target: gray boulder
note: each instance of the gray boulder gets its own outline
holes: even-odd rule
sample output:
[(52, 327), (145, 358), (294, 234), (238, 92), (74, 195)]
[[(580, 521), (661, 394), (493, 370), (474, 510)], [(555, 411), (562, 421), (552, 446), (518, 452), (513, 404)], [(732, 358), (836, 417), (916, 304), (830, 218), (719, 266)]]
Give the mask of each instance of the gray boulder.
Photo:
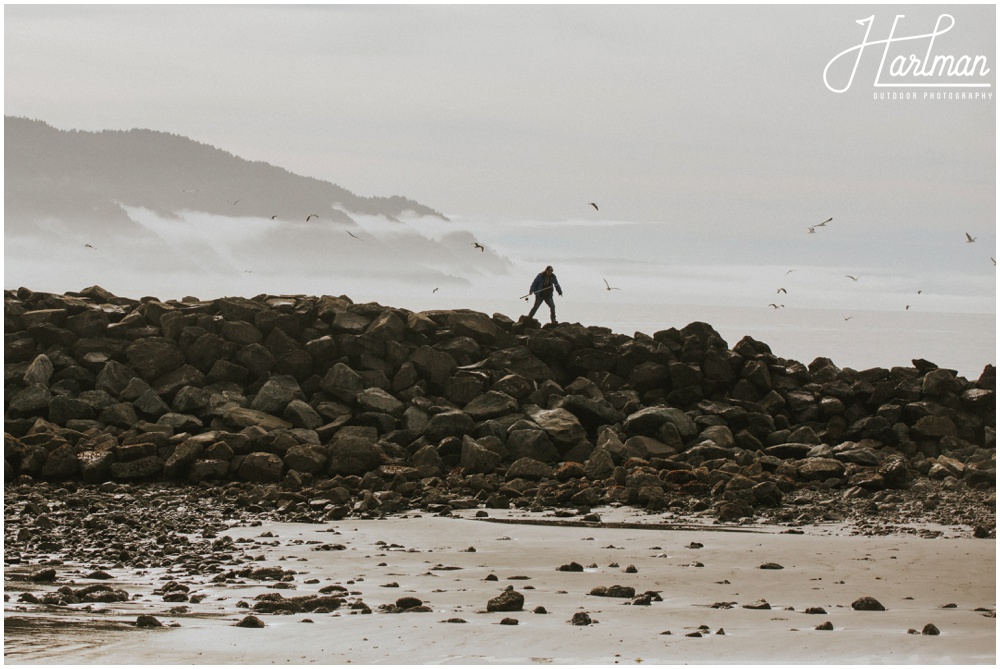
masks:
[(425, 437), (429, 443), (436, 444), (446, 437), (461, 437), (472, 432), (475, 426), (474, 418), (462, 411), (452, 410), (436, 414), (431, 417), (424, 432)]
[(23, 380), (26, 385), (33, 385), (38, 384), (48, 387), (50, 379), (54, 371), (54, 365), (48, 356), (44, 354), (40, 354), (30, 363), (23, 376)]
[(529, 457), (523, 457), (513, 462), (508, 469), (506, 476), (508, 480), (519, 478), (530, 480), (539, 480), (551, 478), (553, 474), (553, 470), (552, 466)]
[(136, 340), (126, 350), (128, 366), (147, 382), (152, 382), (159, 377), (185, 364), (185, 356), (176, 343), (169, 339), (162, 337), (147, 337)]
[(267, 483), (280, 481), (283, 468), (283, 461), (279, 456), (273, 453), (255, 452), (243, 457), (238, 469), (239, 477), (245, 481), (257, 483)]
[(465, 406), (463, 410), (475, 420), (480, 421), (507, 415), (518, 412), (518, 403), (516, 399), (502, 392), (491, 390), (474, 399)]
[(467, 437), (463, 440), (460, 464), (466, 475), (491, 473), (502, 462), (502, 455), (481, 445), (471, 438)]
[(289, 403), (294, 399), (305, 400), (306, 398), (298, 382), (294, 377), (287, 375), (277, 375), (270, 378), (261, 388), (253, 399), (250, 408), (256, 411), (260, 411), (280, 416)]
[(334, 475), (362, 475), (377, 468), (382, 464), (381, 451), (372, 441), (361, 437), (343, 437), (338, 439), (331, 445), (330, 454), (329, 474)]
[(391, 394), (380, 388), (367, 388), (356, 394), (356, 401), (362, 410), (388, 414), (396, 418), (401, 418), (406, 407), (403, 402), (397, 399)]
[(550, 438), (557, 447), (569, 448), (586, 439), (586, 431), (576, 416), (564, 409), (540, 410), (536, 407), (533, 411), (529, 407), (526, 411), (531, 418)]

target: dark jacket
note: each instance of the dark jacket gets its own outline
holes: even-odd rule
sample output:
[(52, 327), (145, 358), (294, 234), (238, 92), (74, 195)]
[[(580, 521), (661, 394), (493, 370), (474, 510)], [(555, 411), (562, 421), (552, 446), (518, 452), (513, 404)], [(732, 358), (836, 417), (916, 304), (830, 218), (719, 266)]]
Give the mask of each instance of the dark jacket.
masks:
[[(554, 273), (546, 277), (545, 272), (541, 272), (536, 277), (530, 287), (529, 293), (536, 294), (547, 288), (553, 286), (560, 296), (562, 295), (562, 291), (555, 274)], [(548, 287), (546, 283), (548, 277)]]

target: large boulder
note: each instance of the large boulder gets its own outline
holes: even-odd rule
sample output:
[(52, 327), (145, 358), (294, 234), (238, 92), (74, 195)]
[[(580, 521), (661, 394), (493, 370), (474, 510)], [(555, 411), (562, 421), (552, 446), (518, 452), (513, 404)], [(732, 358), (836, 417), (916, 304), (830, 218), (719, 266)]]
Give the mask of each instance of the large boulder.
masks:
[(526, 412), (531, 418), (550, 438), (555, 445), (567, 449), (586, 439), (586, 431), (574, 414), (562, 408), (547, 410), (541, 410), (536, 407), (532, 409), (528, 408)]
[(137, 340), (130, 345), (126, 351), (128, 366), (147, 382), (152, 382), (159, 377), (185, 364), (185, 356), (176, 343), (169, 339), (162, 337), (145, 337)]
[(334, 475), (362, 475), (379, 467), (382, 463), (381, 450), (371, 441), (362, 437), (347, 436), (339, 438), (334, 441), (330, 449), (330, 455), (329, 474)]
[(446, 437), (461, 437), (472, 432), (475, 426), (475, 420), (467, 413), (457, 410), (452, 410), (434, 414), (429, 421), (423, 434), (429, 443), (436, 444)]
[(463, 441), (460, 464), (466, 475), (491, 473), (501, 462), (503, 458), (500, 454), (481, 445), (471, 438), (466, 437)]
[(457, 368), (457, 364), (452, 356), (427, 345), (423, 345), (411, 354), (409, 359), (414, 365), (421, 376), (439, 388), (444, 388), (450, 378)]
[(320, 387), (326, 392), (343, 401), (353, 402), (358, 393), (364, 388), (361, 376), (346, 364), (338, 362), (329, 370), (320, 382)]
[(673, 407), (656, 406), (639, 410), (629, 415), (625, 420), (622, 427), (627, 435), (640, 435), (655, 436), (665, 423), (670, 423), (675, 427), (683, 439), (693, 437), (697, 432), (697, 427), (693, 420), (682, 411)]
[(305, 396), (298, 382), (294, 377), (287, 375), (276, 375), (268, 379), (255, 396), (251, 404), (251, 409), (276, 415), (280, 415), (291, 401), (296, 399), (305, 400)]
[(559, 451), (553, 444), (547, 433), (541, 429), (526, 427), (525, 428), (513, 429), (508, 433), (506, 445), (511, 457), (515, 459), (523, 457), (529, 457), (541, 461), (551, 463), (558, 462), (561, 456)]
[(522, 478), (529, 480), (539, 480), (551, 478), (554, 470), (552, 466), (529, 457), (523, 457), (511, 463), (506, 475), (508, 479)]
[(475, 420), (480, 421), (503, 416), (518, 412), (518, 403), (516, 399), (502, 392), (491, 390), (477, 397), (468, 403), (463, 410)]
[(280, 481), (283, 468), (283, 461), (276, 453), (254, 452), (243, 457), (239, 465), (238, 472), (240, 478), (245, 481), (257, 483), (268, 483)]
[(844, 464), (838, 460), (831, 458), (813, 457), (800, 462), (797, 466), (798, 473), (801, 478), (808, 481), (821, 481), (832, 478), (840, 478), (844, 476), (846, 469)]
[(368, 388), (359, 392), (356, 396), (356, 402), (362, 410), (387, 414), (397, 418), (402, 418), (406, 406), (402, 402), (386, 391), (380, 388)]

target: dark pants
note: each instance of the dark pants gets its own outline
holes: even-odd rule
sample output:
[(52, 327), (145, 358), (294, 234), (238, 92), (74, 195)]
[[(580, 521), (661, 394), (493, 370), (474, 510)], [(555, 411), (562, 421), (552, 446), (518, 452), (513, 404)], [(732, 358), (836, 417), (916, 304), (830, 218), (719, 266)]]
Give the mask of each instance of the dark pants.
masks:
[(540, 305), (544, 302), (549, 306), (551, 317), (551, 322), (556, 323), (556, 315), (552, 289), (543, 290), (535, 294), (535, 302), (528, 315), (529, 318), (533, 318)]

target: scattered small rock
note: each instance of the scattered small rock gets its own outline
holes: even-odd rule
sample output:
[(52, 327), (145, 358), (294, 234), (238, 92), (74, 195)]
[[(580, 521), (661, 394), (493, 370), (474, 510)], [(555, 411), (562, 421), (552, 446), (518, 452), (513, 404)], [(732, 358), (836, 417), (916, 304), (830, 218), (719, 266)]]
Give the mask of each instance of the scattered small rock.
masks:
[(770, 610), (771, 608), (770, 604), (764, 599), (760, 599), (753, 603), (749, 604), (745, 604), (742, 608), (748, 609), (759, 610)]
[(253, 615), (246, 616), (236, 624), (237, 627), (248, 628), (261, 628), (265, 627), (265, 623), (259, 618)]
[(574, 561), (567, 564), (562, 565), (556, 570), (566, 572), (584, 572), (584, 566)]

